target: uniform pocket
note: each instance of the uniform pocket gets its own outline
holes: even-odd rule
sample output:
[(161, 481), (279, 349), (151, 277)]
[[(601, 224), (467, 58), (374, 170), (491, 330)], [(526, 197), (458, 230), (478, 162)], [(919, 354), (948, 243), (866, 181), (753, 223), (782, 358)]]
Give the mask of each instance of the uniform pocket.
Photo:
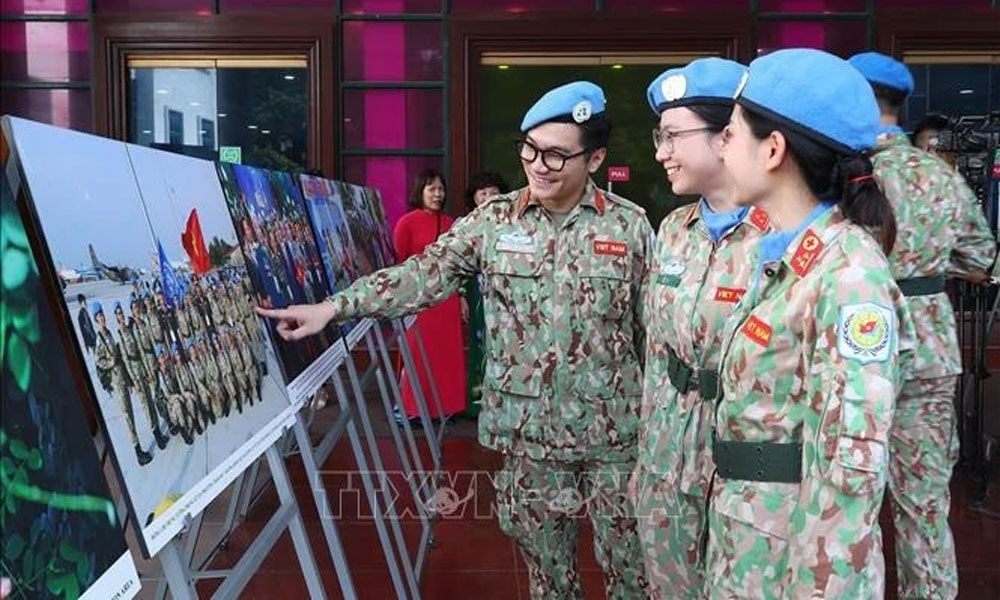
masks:
[(567, 443), (591, 449), (609, 448), (636, 444), (641, 400), (641, 384), (637, 367), (624, 367), (618, 368), (581, 369), (573, 375), (573, 392), (568, 401), (557, 403), (557, 412), (553, 420), (553, 437), (563, 437)]
[(542, 380), (542, 370), (522, 365), (505, 365), (496, 361), (487, 362), (485, 374), (485, 385), (492, 392), (484, 395), (486, 414), (481, 417), (481, 427), (490, 433), (508, 438), (523, 438), (529, 440), (540, 440), (542, 436), (542, 425), (543, 421), (541, 396)]
[(582, 265), (579, 275), (579, 294), (577, 300), (582, 316), (589, 318), (599, 318), (605, 320), (619, 320), (629, 312), (631, 300), (631, 289), (628, 265), (623, 258), (616, 260), (593, 260)]
[(816, 443), (817, 453), (826, 464), (819, 466), (834, 488), (849, 496), (859, 496), (878, 492), (885, 484), (887, 472), (888, 456), (886, 440), (876, 438), (878, 428), (874, 429), (868, 417), (872, 409), (867, 398), (847, 385), (841, 372), (823, 376), (824, 393), (828, 400), (818, 429)]
[[(550, 344), (547, 329), (539, 325), (544, 322), (543, 308), (544, 304), (541, 276), (543, 263), (540, 252), (530, 253), (491, 250), (484, 264), (484, 273), (487, 284), (483, 288), (484, 316), (488, 343), (486, 349), (488, 361), (496, 363), (494, 369), (501, 368), (508, 357), (500, 351), (540, 346), (546, 347)], [(511, 377), (509, 385), (514, 392), (524, 395), (524, 389), (518, 392), (518, 380), (530, 381), (530, 377), (523, 372), (505, 373), (501, 370), (497, 374), (504, 377)]]

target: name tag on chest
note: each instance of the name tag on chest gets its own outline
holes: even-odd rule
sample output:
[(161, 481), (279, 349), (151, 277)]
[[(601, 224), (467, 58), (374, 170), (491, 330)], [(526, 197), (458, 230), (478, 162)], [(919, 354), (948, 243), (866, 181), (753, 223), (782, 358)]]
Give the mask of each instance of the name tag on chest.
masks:
[(534, 236), (526, 233), (501, 233), (495, 245), (495, 249), (499, 252), (528, 253), (535, 253), (537, 246)]

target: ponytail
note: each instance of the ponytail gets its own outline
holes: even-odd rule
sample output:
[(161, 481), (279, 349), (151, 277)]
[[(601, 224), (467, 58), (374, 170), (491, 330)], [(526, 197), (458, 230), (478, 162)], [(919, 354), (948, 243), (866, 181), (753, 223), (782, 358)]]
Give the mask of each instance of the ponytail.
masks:
[(844, 215), (853, 222), (866, 228), (880, 243), (884, 252), (888, 256), (891, 252), (895, 242), (897, 229), (893, 208), (883, 193), (873, 175), (873, 166), (868, 156), (864, 154), (842, 155), (834, 166), (832, 178), (832, 190)]
[(742, 115), (755, 138), (763, 140), (773, 131), (779, 131), (785, 138), (789, 153), (797, 165), (812, 193), (819, 197), (833, 197), (837, 202), (844, 216), (854, 223), (863, 227), (878, 241), (887, 257), (891, 252), (896, 238), (897, 228), (893, 210), (873, 176), (873, 166), (868, 156), (864, 154), (847, 155), (834, 150), (799, 131), (769, 118), (742, 105)]

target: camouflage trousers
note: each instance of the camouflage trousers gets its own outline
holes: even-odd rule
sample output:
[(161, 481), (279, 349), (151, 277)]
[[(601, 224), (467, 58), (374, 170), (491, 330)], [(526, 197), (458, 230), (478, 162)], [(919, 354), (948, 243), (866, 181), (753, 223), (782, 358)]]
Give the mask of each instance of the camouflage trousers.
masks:
[(668, 483), (667, 479), (640, 466), (635, 491), (635, 503), (639, 535), (645, 564), (645, 572), (650, 588), (650, 598), (657, 600), (682, 599), (696, 599), (701, 597), (704, 583), (704, 549), (707, 539), (706, 498), (680, 492), (676, 484)]
[[(786, 520), (769, 522), (758, 520), (754, 514), (746, 513), (738, 518), (732, 514), (739, 511), (719, 511), (715, 505), (719, 497), (716, 493), (708, 513), (709, 539), (706, 552), (705, 585), (704, 598), (711, 600), (791, 600), (827, 598), (841, 600), (880, 600), (884, 598), (885, 577), (881, 532), (876, 523), (871, 532), (871, 536), (858, 542), (859, 556), (864, 556), (863, 548), (873, 548), (872, 553), (858, 564), (845, 561), (832, 571), (819, 573), (806, 564), (818, 556), (816, 544), (804, 550), (796, 537), (789, 532), (791, 522), (795, 518), (791, 510)], [(744, 493), (780, 503), (794, 497), (798, 486), (790, 484), (750, 482)], [(821, 575), (825, 579), (840, 579), (838, 592), (828, 595), (811, 589)], [(828, 528), (824, 536), (834, 540), (838, 532)], [(822, 524), (814, 523), (815, 527), (822, 528)]]
[(595, 556), (604, 573), (607, 598), (626, 600), (646, 598), (647, 589), (633, 508), (627, 494), (628, 479), (634, 466), (634, 461), (620, 462), (589, 461), (585, 462), (563, 462), (508, 455), (496, 481), (498, 517), (501, 529), (516, 541), (528, 566), (531, 597), (535, 600), (583, 598), (577, 560), (578, 520), (589, 514), (593, 526)]
[(898, 590), (900, 599), (950, 599), (956, 597), (958, 590), (957, 568), (954, 543), (948, 520), (950, 504), (949, 482), (958, 456), (957, 422), (953, 403), (957, 384), (957, 376), (905, 382), (897, 402), (893, 426), (890, 434), (890, 454), (888, 486), (896, 534), (895, 546), (899, 585)]

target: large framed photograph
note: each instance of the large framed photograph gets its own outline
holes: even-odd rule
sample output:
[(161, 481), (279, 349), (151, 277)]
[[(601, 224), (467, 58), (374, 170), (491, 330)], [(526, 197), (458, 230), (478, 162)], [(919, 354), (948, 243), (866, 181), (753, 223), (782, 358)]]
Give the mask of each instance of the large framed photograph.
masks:
[(362, 187), (342, 182), (332, 182), (343, 209), (350, 234), (355, 246), (356, 255), (361, 275), (367, 275), (383, 267), (385, 260), (381, 252), (381, 243), (375, 238), (379, 235), (374, 224), (374, 220)]
[(388, 227), (380, 192), (375, 188), (364, 186), (350, 185), (352, 192), (359, 201), (365, 214), (369, 215), (368, 224), (375, 249), (376, 260), (379, 264), (377, 268), (383, 268), (395, 264), (396, 260), (392, 234)]
[(0, 251), (3, 263), (3, 293), (0, 298), (0, 358), (3, 374), (0, 414), (0, 459), (4, 465), (0, 485), (0, 528), (4, 542), (0, 551), (0, 576), (10, 588), (9, 600), (133, 598), (141, 586), (90, 431), (82, 397), (77, 388), (69, 362), (74, 357), (58, 332), (59, 317), (52, 311), (41, 282), (38, 266), (7, 178), (8, 148), (5, 138), (0, 141), (3, 169), (0, 175)]
[[(331, 288), (334, 293), (345, 290), (361, 275), (354, 248), (339, 196), (339, 187), (333, 181), (319, 177), (301, 174), (300, 178), (304, 198)], [(354, 321), (342, 323), (341, 328), (343, 335), (347, 336), (356, 324)]]
[[(281, 308), (291, 305), (319, 302), (330, 293), (320, 254), (308, 220), (305, 204), (297, 185), (289, 174), (243, 165), (225, 163), (217, 165), (228, 208), (247, 261), (247, 270), (255, 290), (257, 304), (269, 308)], [(266, 325), (272, 335), (287, 381), (291, 383), (311, 365), (340, 337), (333, 325), (318, 334), (297, 342), (286, 342), (275, 335), (275, 322), (269, 321)]]
[(4, 122), (16, 152), (40, 244), (59, 283), (61, 309), (69, 322), (88, 389), (96, 401), (129, 506), (137, 521), (143, 553), (152, 556), (181, 529), (186, 516), (198, 513), (277, 437), (293, 416), (273, 343), (253, 309), (257, 302), (213, 163), (13, 118)]

